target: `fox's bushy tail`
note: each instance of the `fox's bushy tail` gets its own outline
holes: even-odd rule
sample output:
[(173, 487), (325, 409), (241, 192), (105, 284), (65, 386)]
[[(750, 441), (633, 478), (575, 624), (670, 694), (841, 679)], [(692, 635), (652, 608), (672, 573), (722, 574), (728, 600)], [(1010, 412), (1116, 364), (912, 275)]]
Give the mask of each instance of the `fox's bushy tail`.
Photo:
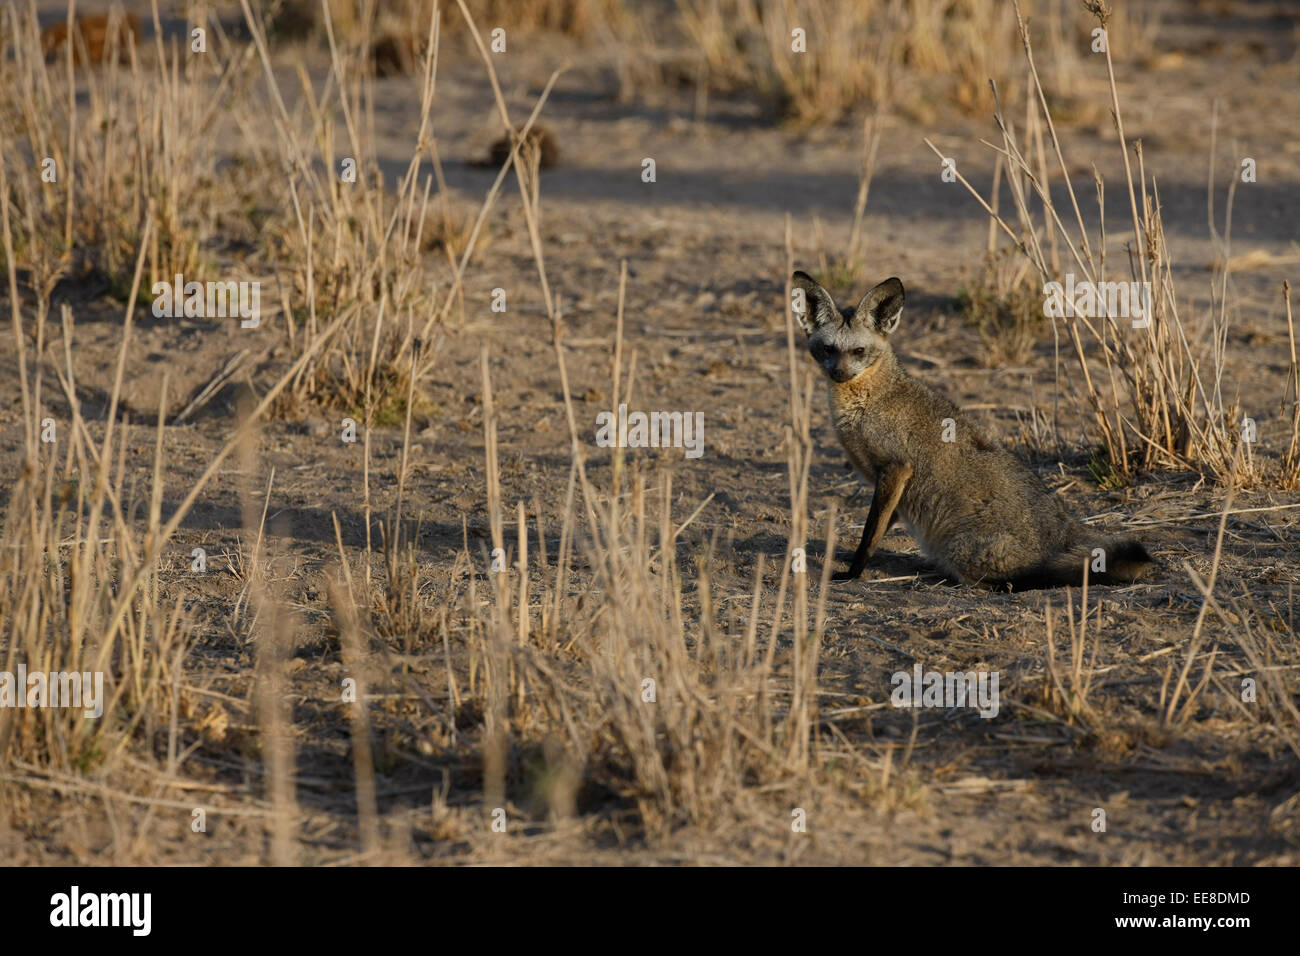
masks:
[[(1006, 582), (1014, 590), (1023, 590), (1082, 585), (1086, 568), (1089, 585), (1120, 585), (1140, 580), (1149, 575), (1155, 566), (1154, 560), (1143, 545), (1135, 539), (1122, 539), (1099, 537), (1080, 542)], [(1094, 570), (1098, 566), (1105, 569)]]

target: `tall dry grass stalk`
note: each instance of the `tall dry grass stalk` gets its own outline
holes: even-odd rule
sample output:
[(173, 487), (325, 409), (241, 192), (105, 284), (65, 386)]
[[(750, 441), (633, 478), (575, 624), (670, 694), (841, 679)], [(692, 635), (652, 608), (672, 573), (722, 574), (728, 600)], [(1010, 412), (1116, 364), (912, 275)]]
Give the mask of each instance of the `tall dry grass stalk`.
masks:
[(1046, 602), (1045, 611), (1047, 656), (1042, 693), (1044, 705), (1050, 710), (1064, 715), (1071, 724), (1078, 723), (1086, 729), (1095, 721), (1096, 715), (1088, 700), (1097, 671), (1097, 657), (1100, 645), (1101, 604), (1099, 600), (1093, 610), (1095, 620), (1091, 652), (1088, 651), (1088, 622), (1089, 618), (1087, 572), (1085, 568), (1085, 578), (1080, 597), (1079, 615), (1076, 622), (1072, 595), (1069, 588), (1066, 592), (1066, 622), (1070, 641), (1069, 672), (1062, 672), (1056, 661), (1054, 614), (1050, 599)]
[[(1090, 239), (1036, 64), (1030, 33), (1016, 5), (1019, 30), (1041, 125), (1041, 141), (1049, 145), (1071, 205), (1060, 211), (1050, 194), (1044, 148), (1035, 151), (1031, 131), (1019, 136), (1000, 104), (995, 114), (1002, 145), (994, 147), (1004, 166), (1019, 226), (1012, 228), (959, 172), (957, 177), (1046, 282), (1064, 282), (1066, 270), (1097, 289), (1114, 280), (1138, 282), (1151, 290), (1150, 314), (1144, 323), (1109, 314), (1105, 296), (1098, 296), (1101, 316), (1053, 320), (1058, 336), (1063, 329), (1077, 363), (1076, 393), (1085, 403), (1102, 450), (1107, 480), (1127, 480), (1144, 469), (1165, 468), (1196, 470), (1220, 482), (1227, 481), (1241, 437), (1241, 409), (1224, 398), (1225, 348), (1228, 321), (1224, 299), (1206, 314), (1183, 317), (1174, 285), (1173, 264), (1165, 241), (1158, 186), (1145, 172), (1140, 141), (1134, 144), (1131, 159), (1110, 51), (1105, 53), (1111, 108), (1125, 170), (1125, 184), (1133, 232), (1127, 275), (1108, 274), (1104, 186), (1099, 174), (1094, 182), (1102, 214), (1095, 248)], [(1101, 27), (1114, 30), (1107, 4), (1089, 3)], [(1247, 486), (1261, 477), (1248, 456), (1239, 479)], [(1042, 211), (1041, 221), (1031, 213), (1031, 197), (1036, 197)], [(1057, 266), (1059, 250), (1069, 250), (1068, 260)], [(1220, 286), (1226, 291), (1226, 258)], [(943, 154), (927, 139), (937, 156)]]
[[(997, 0), (966, 0), (957, 4), (943, 0), (859, 0), (850, 4), (828, 0), (677, 0), (676, 30), (683, 35), (693, 64), (694, 81), (703, 89), (725, 93), (754, 92), (774, 110), (801, 124), (834, 121), (867, 105), (909, 111), (928, 123), (935, 118), (934, 99), (941, 99), (974, 114), (994, 106), (985, 83), (989, 76), (1010, 79), (1003, 71), (1013, 54), (1015, 11)], [(1063, 78), (1079, 63), (1079, 16), (1062, 15), (1056, 0), (1033, 5), (1048, 12), (1051, 25), (1051, 54)], [(1137, 13), (1128, 18), (1148, 42), (1159, 24), (1156, 15)], [(634, 88), (654, 81), (631, 68), (626, 83)], [(1073, 86), (1062, 81), (1059, 92), (1068, 99), (1074, 95)], [(803, 30), (801, 48), (794, 30)]]
[[(329, 43), (331, 71), (322, 93), (316, 93), (305, 73), (300, 76), (307, 108), (305, 125), (290, 115), (271, 65), (265, 27), (246, 1), (241, 3), (264, 73), (279, 152), (277, 159), (289, 198), (288, 219), (272, 226), (282, 240), (275, 270), (290, 277), (282, 293), (286, 338), (295, 355), (314, 347), (322, 335), (323, 316), (344, 316), (318, 354), (296, 375), (281, 404), (281, 412), (306, 402), (363, 418), (366, 426), (399, 424), (409, 401), (419, 400), (415, 384), (428, 373), (431, 351), (419, 347), (433, 325), (433, 281), (421, 258), (421, 233), (428, 209), (431, 179), (420, 189), (420, 166), (426, 153), (437, 163), (436, 147), (430, 134), (429, 115), (435, 89), (438, 19), (428, 20), (428, 55), (424, 58), (420, 116), (412, 157), (395, 197), (390, 198), (373, 158), (373, 103), (357, 51), (339, 48), (328, 6), (324, 6), (324, 27)], [(342, 121), (343, 144), (336, 143), (336, 124)]]
[[(25, 316), (11, 211), (18, 207), (7, 140), (0, 140), (0, 230), (19, 383), (24, 437), (22, 462), (0, 535), (0, 641), (9, 673), (21, 662), (30, 670), (103, 674), (105, 693), (103, 716), (89, 720), (68, 707), (0, 710), (0, 765), (29, 772), (52, 768), (87, 770), (116, 762), (131, 740), (170, 732), (169, 754), (174, 754), (174, 728), (167, 730), (192, 625), (183, 597), (163, 583), (173, 560), (165, 557), (174, 535), (207, 484), (303, 366), (313, 358), (319, 343), (308, 349), (272, 387), (163, 520), (165, 380), (154, 440), (147, 518), (142, 526), (126, 493), (127, 455), (133, 426), (120, 413), (120, 401), (140, 290), (154, 243), (155, 205), (146, 204), (128, 293), (115, 372), (102, 423), (84, 418), (73, 364), (75, 329), (71, 308), (63, 306), (57, 343), (46, 322), (47, 302), (39, 297), (34, 316)], [(47, 394), (50, 376), (56, 380), (57, 394)]]
[[(588, 464), (589, 436), (579, 427), (569, 382), (562, 301), (551, 293), (541, 246), (541, 218), (534, 168), (514, 166), (553, 339), (570, 440), (570, 477), (558, 524), (558, 546), (548, 542), (539, 513), (534, 534), (526, 501), (507, 503), (498, 460), (497, 415), (490, 354), (480, 356), (485, 457), (486, 539), (478, 550), (468, 546), (456, 563), (464, 585), (422, 615), (434, 622), (446, 656), (448, 692), (442, 721), (480, 760), (485, 814), (541, 799), (555, 821), (573, 815), (579, 790), (628, 803), (642, 832), (655, 839), (683, 824), (714, 825), (765, 793), (793, 789), (818, 773), (818, 667), (825, 616), (823, 601), (811, 615), (807, 573), (792, 571), (793, 559), (806, 546), (812, 380), (797, 361), (791, 315), (787, 314), (792, 419), (787, 434), (792, 522), (774, 601), (768, 597), (768, 562), (758, 562), (743, 624), (719, 614), (714, 545), (688, 531), (708, 506), (707, 498), (683, 518), (673, 513), (673, 475), (614, 452), (607, 485), (596, 480)], [(401, 617), (390, 607), (362, 598), (354, 623), (349, 609), (338, 609), (342, 634), (359, 625), (363, 642)], [(626, 354), (620, 320), (611, 347), (613, 401), (633, 400), (636, 353)], [(466, 8), (460, 8), (490, 75), (504, 129), (512, 128), (487, 49)], [(520, 768), (535, 758), (545, 766), (530, 791)], [(420, 585), (400, 579), (387, 582), (391, 591), (417, 593)], [(456, 712), (479, 714), (474, 726), (456, 729)], [(627, 271), (621, 274), (618, 316), (623, 314)], [(402, 562), (390, 559), (385, 567), (402, 575)], [(826, 547), (834, 549), (833, 512)], [(424, 691), (429, 707), (444, 710)]]
[[(167, 734), (169, 709), (174, 713), (182, 663), (191, 639), (191, 621), (182, 598), (165, 593), (155, 545), (162, 535), (162, 412), (156, 424), (148, 515), (142, 528), (125, 492), (126, 452), (132, 425), (115, 421), (131, 327), (128, 314), (103, 437), (97, 440), (81, 413), (72, 363), (73, 319), (66, 305), (62, 310), (63, 363), (45, 366), (38, 352), (29, 366), (14, 264), (9, 204), (0, 198), (15, 348), (20, 372), (25, 440), (20, 474), (12, 489), (0, 538), (0, 644), (4, 649), (3, 671), (66, 675), (50, 678), (49, 691), (63, 694), (61, 705), (34, 707), (26, 685), (13, 688), (30, 706), (0, 711), (0, 771), (6, 779), (71, 771), (82, 773), (117, 766), (124, 750), (137, 737), (157, 744)], [(44, 373), (52, 369), (69, 414), (54, 412), (58, 399), (44, 395)], [(0, 159), (0, 197), (9, 196), (6, 164)], [(80, 688), (82, 706), (69, 707), (68, 687)], [(35, 331), (38, 344), (48, 338), (40, 316)], [(134, 294), (143, 264), (137, 261)], [(102, 684), (102, 691), (92, 703), (90, 694)]]
[[(1258, 613), (1242, 599), (1234, 597), (1228, 600), (1237, 618), (1230, 625), (1237, 645), (1245, 656), (1249, 674), (1257, 683), (1257, 708), (1247, 708), (1246, 713), (1261, 724), (1270, 726), (1296, 756), (1300, 758), (1300, 709), (1296, 707), (1297, 685), (1295, 674), (1295, 663), (1298, 651), (1295, 628), (1272, 628), (1276, 633), (1270, 634), (1265, 622), (1266, 616)], [(1230, 698), (1240, 698), (1242, 694), (1240, 686), (1223, 691)]]
[[(86, 770), (114, 760), (137, 733), (148, 738), (159, 728), (189, 636), (190, 620), (181, 596), (168, 596), (160, 581), (159, 550), (168, 533), (161, 520), (163, 453), (161, 409), (156, 427), (147, 522), (142, 529), (124, 492), (130, 423), (116, 419), (131, 331), (129, 307), (102, 436), (96, 439), (81, 412), (72, 363), (73, 317), (66, 305), (62, 311), (62, 356), (47, 368), (39, 351), (29, 360), (15, 265), (7, 160), (0, 157), (0, 219), (8, 277), (12, 328), (20, 378), (25, 441), (19, 475), (10, 495), (0, 542), (0, 647), (4, 648), (4, 670), (12, 675), (22, 663), (29, 673), (64, 672), (103, 681), (102, 717), (86, 719), (83, 707), (0, 708), (0, 770), (10, 766)], [(59, 399), (46, 395), (46, 371), (52, 370), (68, 414), (53, 411)], [(39, 349), (48, 341), (43, 314), (37, 313), (34, 332)], [(130, 296), (133, 306), (144, 265), (143, 253), (137, 262)]]
[[(509, 537), (499, 475), (490, 371), (486, 356), (482, 363), (490, 550), (465, 555), (471, 574), (462, 607), (449, 609), (460, 623), (459, 644), (468, 652), (469, 698), (480, 701), (484, 720), (479, 735), (486, 808), (520, 801), (520, 781), (510, 776), (519, 755), (548, 742), (553, 776), (567, 782), (546, 790), (554, 816), (567, 816), (578, 784), (617, 795), (635, 805), (637, 820), (652, 840), (684, 824), (714, 826), (762, 789), (786, 789), (816, 770), (817, 673), (825, 606), (810, 623), (806, 573), (791, 574), (791, 559), (804, 542), (806, 519), (794, 521), (774, 607), (764, 608), (765, 561), (756, 570), (744, 627), (734, 631), (718, 618), (713, 545), (697, 543), (691, 573), (681, 560), (686, 531), (702, 512), (707, 500), (681, 521), (672, 515), (673, 480), (666, 469), (651, 478), (637, 461), (622, 475), (623, 491), (600, 487), (588, 472), (586, 445), (570, 403), (571, 478), (553, 564), (541, 533), (534, 560), (523, 503), (516, 505), (516, 535)], [(789, 443), (793, 506), (803, 508), (807, 493), (807, 418)], [(563, 392), (568, 393), (562, 314), (557, 313), (556, 355)], [(580, 558), (586, 569), (576, 577), (572, 565)]]
[(1296, 340), (1291, 300), (1291, 287), (1289, 281), (1283, 281), (1284, 305), (1287, 319), (1288, 339), (1290, 350), (1289, 374), (1286, 388), (1283, 395), (1282, 404), (1284, 410), (1288, 396), (1291, 400), (1290, 439), (1282, 467), (1281, 487), (1288, 490), (1293, 490), (1300, 487), (1300, 364), (1297, 360)]
[[(156, 38), (152, 49), (127, 48), (122, 59), (109, 55), (101, 69), (74, 68), (74, 43), (65, 44), (52, 63), (42, 56), (35, 6), (10, 5), (0, 15), (0, 82), (11, 94), (0, 100), (0, 136), (11, 156), (16, 254), (43, 308), (56, 281), (90, 271), (104, 277), (113, 296), (125, 302), (148, 208), (154, 210), (144, 275), (146, 287), (179, 274), (202, 280), (214, 265), (202, 250), (220, 218), (211, 202), (222, 193), (208, 188), (224, 174), (218, 171), (221, 122), (242, 81), (235, 62), (216, 49), (201, 57), (162, 42), (156, 3), (153, 10)], [(109, 29), (110, 46), (119, 42), (117, 29)]]
[[(289, 198), (290, 217), (274, 226), (281, 240), (275, 270), (289, 277), (283, 297), (287, 341), (296, 355), (318, 342), (323, 315), (346, 316), (330, 340), (294, 379), (280, 406), (283, 413), (304, 402), (363, 418), (366, 426), (402, 424), (422, 400), (420, 385), (436, 364), (436, 349), (430, 347), (439, 326), (455, 312), (464, 320), (463, 278), (485, 235), (489, 215), (511, 168), (527, 172), (517, 161), (558, 75), (553, 75), (526, 123), (509, 129), (516, 138), (510, 155), (472, 219), (450, 205), (430, 116), (436, 92), (437, 62), (443, 23), (440, 5), (430, 4), (422, 21), (420, 111), (412, 141), (412, 159), (391, 196), (375, 157), (372, 80), (366, 68), (364, 40), (353, 30), (336, 30), (332, 5), (322, 4), (322, 24), (330, 54), (330, 73), (318, 94), (305, 74), (299, 78), (308, 108), (303, 121), (290, 114), (272, 67), (265, 27), (245, 0), (241, 4), (262, 66), (279, 148), (278, 164)], [(426, 255), (427, 231), (440, 231), (449, 281), (442, 286)], [(355, 173), (355, 182), (343, 176), (345, 161)]]

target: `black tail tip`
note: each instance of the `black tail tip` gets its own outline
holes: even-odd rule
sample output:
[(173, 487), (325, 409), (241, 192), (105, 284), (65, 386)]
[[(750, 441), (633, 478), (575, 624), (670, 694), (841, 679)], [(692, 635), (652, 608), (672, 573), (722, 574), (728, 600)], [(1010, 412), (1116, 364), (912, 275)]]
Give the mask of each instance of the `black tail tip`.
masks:
[(1130, 580), (1137, 580), (1147, 576), (1159, 566), (1142, 543), (1134, 539), (1127, 539), (1116, 543), (1110, 555), (1111, 569), (1116, 576)]
[(1152, 564), (1154, 560), (1143, 545), (1135, 539), (1128, 539), (1119, 542), (1115, 547), (1113, 554), (1113, 560), (1117, 562), (1127, 562), (1137, 564)]

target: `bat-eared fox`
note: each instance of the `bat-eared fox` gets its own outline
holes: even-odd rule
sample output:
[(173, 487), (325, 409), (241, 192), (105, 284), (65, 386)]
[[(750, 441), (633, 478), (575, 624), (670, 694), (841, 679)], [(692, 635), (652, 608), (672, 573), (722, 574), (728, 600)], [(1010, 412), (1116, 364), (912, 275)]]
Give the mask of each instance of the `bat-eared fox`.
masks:
[(959, 408), (907, 373), (900, 365), (887, 338), (899, 327), (905, 293), (900, 279), (891, 277), (868, 291), (854, 311), (838, 309), (829, 293), (805, 273), (796, 271), (792, 286), (803, 293), (802, 304), (796, 295), (795, 310), (812, 356), (828, 377), (831, 416), (840, 442), (860, 473), (876, 485), (860, 543), (847, 572), (834, 573), (833, 581), (857, 579), (882, 537), (899, 516), (924, 553), (942, 571), (964, 583), (1018, 590), (1082, 583), (1086, 564), (1090, 584), (1120, 584), (1138, 579), (1151, 569), (1152, 558), (1137, 540), (1109, 536), (1075, 519), (1051, 490), (1013, 454), (985, 436)]

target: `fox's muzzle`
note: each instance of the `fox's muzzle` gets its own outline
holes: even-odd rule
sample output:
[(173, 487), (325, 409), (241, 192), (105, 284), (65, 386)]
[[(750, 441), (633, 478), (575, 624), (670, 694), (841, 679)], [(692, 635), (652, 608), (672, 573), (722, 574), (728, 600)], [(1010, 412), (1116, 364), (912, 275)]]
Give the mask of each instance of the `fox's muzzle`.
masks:
[(829, 377), (836, 383), (844, 383), (849, 381), (855, 377), (856, 373), (853, 369), (844, 364), (833, 361), (827, 361), (822, 363), (824, 369)]

